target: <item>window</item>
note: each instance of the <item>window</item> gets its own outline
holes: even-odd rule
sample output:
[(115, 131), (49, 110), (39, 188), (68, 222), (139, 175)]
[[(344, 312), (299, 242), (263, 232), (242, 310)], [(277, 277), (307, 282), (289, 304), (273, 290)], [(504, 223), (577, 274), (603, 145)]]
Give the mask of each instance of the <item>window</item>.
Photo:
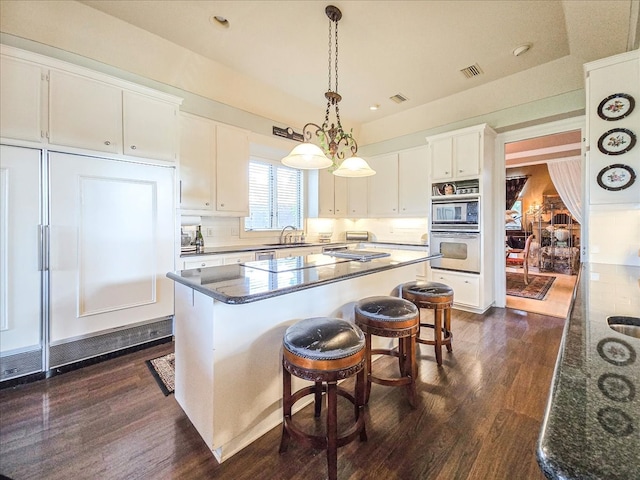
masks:
[(245, 230), (280, 230), (290, 224), (298, 229), (303, 229), (303, 176), (302, 171), (273, 163), (262, 161), (251, 160), (249, 167), (249, 207), (250, 213), (249, 217), (245, 217)]
[(505, 224), (505, 230), (521, 230), (522, 228), (521, 217), (522, 219), (522, 200), (516, 200), (513, 204), (512, 209), (506, 211)]

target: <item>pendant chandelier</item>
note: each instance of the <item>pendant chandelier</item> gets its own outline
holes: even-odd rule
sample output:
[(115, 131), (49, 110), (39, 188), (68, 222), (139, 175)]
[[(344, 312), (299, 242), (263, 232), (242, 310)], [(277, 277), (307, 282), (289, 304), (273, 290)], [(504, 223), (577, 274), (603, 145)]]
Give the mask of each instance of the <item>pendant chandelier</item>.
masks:
[[(324, 94), (327, 101), (324, 121), (321, 127), (314, 123), (307, 123), (303, 129), (304, 142), (293, 149), (289, 155), (282, 159), (282, 163), (288, 166), (299, 169), (318, 169), (334, 167), (333, 174), (337, 176), (350, 177), (363, 177), (375, 174), (365, 160), (357, 156), (358, 145), (351, 133), (346, 133), (343, 129), (340, 118), (339, 103), (342, 98), (338, 91), (338, 21), (342, 18), (342, 13), (337, 7), (330, 5), (324, 10), (329, 20), (329, 46), (328, 91)], [(329, 118), (331, 109), (335, 109), (336, 122), (330, 124)], [(311, 142), (314, 134), (322, 148)], [(335, 80), (332, 79), (332, 64), (335, 69)], [(335, 55), (332, 61), (332, 45), (334, 47)], [(351, 154), (345, 160), (345, 151)]]

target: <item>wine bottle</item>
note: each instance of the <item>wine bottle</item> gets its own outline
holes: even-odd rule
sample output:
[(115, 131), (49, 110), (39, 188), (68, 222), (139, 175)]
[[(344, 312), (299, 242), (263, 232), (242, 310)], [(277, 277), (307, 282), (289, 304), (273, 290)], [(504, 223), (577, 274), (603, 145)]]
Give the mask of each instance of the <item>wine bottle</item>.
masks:
[(201, 226), (198, 226), (197, 229), (195, 239), (196, 252), (198, 253), (202, 253), (204, 249), (204, 241), (203, 236), (201, 230)]

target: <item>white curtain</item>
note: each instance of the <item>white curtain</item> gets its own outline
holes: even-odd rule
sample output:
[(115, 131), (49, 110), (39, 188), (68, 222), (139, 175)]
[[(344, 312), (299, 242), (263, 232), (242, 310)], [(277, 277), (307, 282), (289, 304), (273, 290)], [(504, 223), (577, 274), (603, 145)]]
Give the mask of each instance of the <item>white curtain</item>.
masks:
[(582, 174), (582, 166), (580, 158), (573, 158), (571, 159), (565, 159), (549, 161), (547, 165), (551, 179), (557, 191), (568, 210), (578, 223), (582, 224), (582, 207), (581, 203), (582, 193), (582, 186), (581, 182)]

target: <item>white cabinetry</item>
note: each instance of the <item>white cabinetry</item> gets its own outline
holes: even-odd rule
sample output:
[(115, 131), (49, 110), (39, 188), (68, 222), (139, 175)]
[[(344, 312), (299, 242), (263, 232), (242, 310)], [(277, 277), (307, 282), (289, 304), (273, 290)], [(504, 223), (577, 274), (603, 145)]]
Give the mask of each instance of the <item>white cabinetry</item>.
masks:
[(249, 216), (249, 191), (248, 187), (249, 179), (249, 132), (244, 130), (226, 125), (218, 124), (216, 128), (216, 212), (237, 216)]
[(145, 158), (151, 158), (168, 161), (175, 161), (177, 157), (177, 133), (178, 129), (177, 108), (175, 104), (153, 98), (148, 96), (124, 90), (123, 95), (123, 154)]
[(215, 125), (212, 121), (193, 115), (180, 113), (180, 205), (183, 209), (206, 210), (212, 211), (214, 205), (215, 131)]
[(50, 153), (50, 339), (53, 346), (73, 338), (173, 315), (173, 285), (165, 273), (174, 269), (174, 168), (155, 166), (58, 153)]
[(428, 138), (430, 161), (432, 168), (432, 180), (442, 180), (471, 178), (479, 176), (481, 165), (481, 136), (482, 132), (475, 127), (458, 131), (454, 134), (448, 133)]
[[(496, 219), (494, 197), (494, 187), (491, 183), (495, 144), (495, 133), (486, 123), (463, 129), (427, 137), (428, 153), (432, 171), (432, 182), (447, 182), (477, 185), (478, 191), (473, 193), (479, 201), (480, 245), (479, 253), (480, 274), (472, 274), (455, 271), (444, 271), (437, 268), (429, 268), (431, 280), (450, 285), (454, 290), (454, 307), (482, 313), (487, 310), (495, 301), (495, 256), (496, 232), (494, 227)], [(432, 189), (428, 188), (428, 195), (432, 195)], [(503, 199), (500, 204), (504, 208)]]
[(249, 252), (246, 251), (234, 253), (220, 254), (205, 255), (189, 257), (183, 259), (182, 269), (186, 270), (191, 269), (212, 267), (216, 266), (229, 265), (248, 262), (255, 260), (255, 252), (251, 251)]
[(287, 258), (291, 257), (304, 256), (314, 254), (318, 254), (322, 253), (322, 246), (314, 246), (312, 247), (293, 247), (281, 248), (276, 250), (276, 258)]
[(249, 215), (249, 132), (232, 126), (224, 125), (202, 117), (181, 113), (180, 118), (180, 205), (183, 211), (190, 211), (202, 215), (212, 215), (245, 216)]
[(0, 192), (2, 196), (0, 206), (0, 381), (42, 371), (42, 366), (41, 285), (41, 264), (42, 252), (38, 240), (40, 217), (40, 150), (12, 147), (1, 145), (0, 150)]
[(368, 181), (366, 177), (361, 178), (347, 178), (347, 190), (348, 194), (347, 203), (347, 216), (359, 218), (366, 217), (368, 214)]
[(347, 186), (347, 179), (343, 177), (338, 177), (334, 175), (326, 169), (322, 169), (318, 171), (318, 216), (323, 217), (345, 217), (347, 210), (347, 199), (348, 195)]
[(121, 89), (112, 85), (97, 81), (78, 75), (61, 71), (54, 70), (50, 71), (49, 141), (53, 144), (111, 153), (122, 153), (122, 110)]
[(454, 290), (454, 304), (458, 306), (464, 306), (476, 309), (480, 307), (480, 276), (476, 275), (432, 269), (432, 277), (433, 281), (446, 284)]
[(43, 106), (45, 102), (46, 91), (44, 79), (46, 73), (40, 65), (3, 56), (0, 59), (0, 73), (1, 77), (0, 86), (0, 136), (3, 138), (41, 142), (44, 134), (47, 129), (43, 124)]
[(369, 184), (369, 216), (385, 217), (426, 215), (428, 208), (429, 189), (428, 182), (429, 173), (425, 146), (387, 155), (371, 158), (370, 163), (377, 174), (368, 178)]
[(2, 125), (0, 134), (3, 138), (43, 143), (44, 139), (57, 150), (71, 151), (75, 153), (98, 152), (171, 162), (177, 160), (178, 131), (177, 112), (180, 98), (64, 62), (2, 45), (1, 76)]
[(398, 212), (398, 154), (392, 154), (375, 157), (369, 159), (369, 163), (372, 169), (376, 171), (376, 175), (368, 177), (368, 207), (369, 215), (373, 217), (383, 217), (396, 216)]

